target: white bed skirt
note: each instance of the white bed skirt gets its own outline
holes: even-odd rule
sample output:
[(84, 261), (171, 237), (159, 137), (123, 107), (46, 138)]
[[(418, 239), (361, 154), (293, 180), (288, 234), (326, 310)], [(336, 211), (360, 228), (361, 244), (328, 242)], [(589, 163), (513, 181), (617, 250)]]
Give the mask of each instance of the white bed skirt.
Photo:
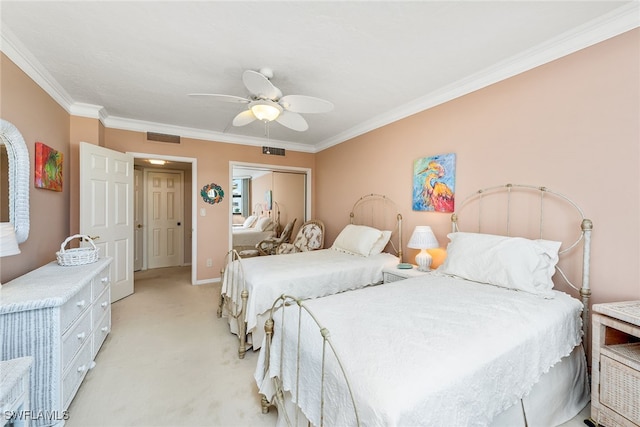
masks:
[[(527, 423), (525, 423), (522, 406), (519, 402), (497, 416), (490, 425), (494, 427), (515, 427), (528, 425), (530, 427), (546, 427), (557, 426), (575, 417), (590, 402), (590, 388), (587, 372), (586, 357), (582, 345), (577, 345), (570, 355), (564, 358), (541, 377), (540, 381), (534, 385), (530, 392), (523, 400)], [(302, 413), (290, 399), (290, 393), (286, 392), (286, 411), (290, 422), (285, 415), (285, 411), (279, 410), (277, 426), (282, 427), (294, 425), (300, 427), (309, 425), (307, 420)]]

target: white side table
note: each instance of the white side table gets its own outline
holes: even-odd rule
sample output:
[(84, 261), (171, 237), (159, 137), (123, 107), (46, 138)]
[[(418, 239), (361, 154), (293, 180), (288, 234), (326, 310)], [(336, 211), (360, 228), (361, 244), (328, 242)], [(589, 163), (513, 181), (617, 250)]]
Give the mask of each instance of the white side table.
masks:
[(640, 425), (640, 301), (634, 301), (594, 304), (592, 318), (592, 384), (591, 417), (594, 422), (611, 427), (630, 427)]
[(29, 412), (30, 408), (29, 393), (30, 370), (33, 362), (33, 358), (29, 356), (4, 361), (0, 361), (0, 420), (2, 427), (9, 423), (13, 427), (29, 427)]
[(383, 283), (389, 283), (410, 278), (420, 276), (431, 273), (418, 270), (415, 264), (412, 269), (400, 269), (396, 267), (387, 267), (383, 269)]

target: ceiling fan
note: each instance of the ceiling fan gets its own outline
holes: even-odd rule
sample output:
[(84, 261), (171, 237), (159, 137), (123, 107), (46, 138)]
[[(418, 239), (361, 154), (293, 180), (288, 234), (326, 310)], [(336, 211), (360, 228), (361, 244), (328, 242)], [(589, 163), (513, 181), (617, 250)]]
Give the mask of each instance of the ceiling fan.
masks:
[(275, 121), (288, 128), (298, 131), (306, 131), (309, 123), (298, 113), (321, 113), (331, 111), (335, 106), (330, 102), (319, 98), (302, 95), (283, 95), (280, 90), (269, 81), (273, 76), (273, 71), (268, 68), (262, 68), (259, 72), (248, 70), (244, 71), (242, 77), (243, 82), (250, 94), (246, 97), (220, 94), (198, 93), (189, 94), (189, 96), (200, 97), (198, 96), (210, 97), (220, 101), (236, 103), (247, 104), (248, 109), (241, 112), (234, 118), (232, 124), (236, 126), (244, 126), (256, 120), (265, 122)]

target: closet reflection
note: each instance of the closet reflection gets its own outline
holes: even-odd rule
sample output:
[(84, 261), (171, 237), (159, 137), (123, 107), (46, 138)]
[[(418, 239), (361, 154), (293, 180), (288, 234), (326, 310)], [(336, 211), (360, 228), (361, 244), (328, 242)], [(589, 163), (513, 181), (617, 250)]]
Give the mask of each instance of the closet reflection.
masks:
[[(245, 249), (254, 242), (246, 242), (247, 236), (240, 237), (240, 232), (247, 219), (252, 216), (269, 216), (274, 223), (273, 235), (278, 236), (285, 224), (296, 219), (298, 226), (293, 231), (293, 236), (298, 228), (307, 218), (307, 172), (281, 169), (263, 168), (252, 166), (234, 166), (232, 170), (232, 179), (231, 188), (232, 197), (231, 206), (233, 237), (232, 246), (237, 249), (241, 247)], [(246, 226), (244, 234), (249, 231)]]

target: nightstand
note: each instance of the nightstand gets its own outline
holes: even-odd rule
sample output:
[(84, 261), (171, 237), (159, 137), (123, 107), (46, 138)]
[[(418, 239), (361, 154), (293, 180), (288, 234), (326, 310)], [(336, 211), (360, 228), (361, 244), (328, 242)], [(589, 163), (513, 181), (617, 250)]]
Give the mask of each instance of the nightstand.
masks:
[(400, 269), (396, 267), (388, 267), (383, 269), (383, 283), (389, 283), (415, 277), (416, 277), (431, 273), (427, 272), (418, 271), (416, 265), (411, 269)]
[(594, 422), (610, 427), (628, 427), (640, 425), (640, 301), (597, 304), (593, 304), (592, 329), (592, 388), (591, 417)]

